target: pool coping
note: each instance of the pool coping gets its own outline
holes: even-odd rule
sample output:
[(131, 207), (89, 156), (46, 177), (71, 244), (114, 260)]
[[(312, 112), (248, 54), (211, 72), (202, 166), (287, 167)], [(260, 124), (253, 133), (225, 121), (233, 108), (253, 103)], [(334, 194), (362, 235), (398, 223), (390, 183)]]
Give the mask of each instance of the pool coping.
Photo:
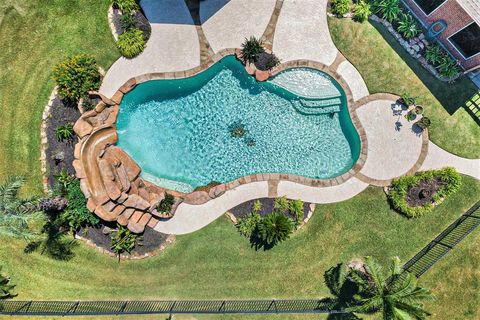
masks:
[[(215, 54), (206, 62), (194, 68), (182, 71), (172, 72), (147, 73), (127, 80), (114, 94), (110, 99), (97, 92), (90, 92), (102, 99), (95, 109), (84, 113), (75, 125), (79, 140), (75, 147), (75, 158), (74, 165), (77, 177), (81, 182), (82, 191), (88, 199), (87, 207), (105, 220), (121, 222), (134, 232), (142, 231), (146, 225), (154, 228), (158, 223), (160, 219), (152, 213), (153, 209), (152, 199), (150, 209), (134, 207), (136, 215), (131, 210), (129, 216), (118, 221), (119, 215), (125, 215), (119, 208), (122, 203), (111, 197), (104, 196), (105, 191), (96, 193), (95, 187), (99, 187), (103, 190), (105, 186), (98, 184), (103, 181), (98, 169), (89, 172), (89, 168), (95, 162), (97, 167), (106, 149), (117, 143), (117, 136), (109, 138), (109, 142), (97, 148), (95, 139), (101, 140), (104, 136), (98, 132), (110, 128), (115, 128), (119, 109), (123, 96), (132, 90), (139, 84), (150, 80), (181, 79), (194, 76), (206, 70), (225, 57), (231, 55), (235, 55), (236, 48), (228, 48), (220, 51)], [(150, 182), (136, 175), (131, 182), (142, 186), (147, 185), (148, 191), (158, 195), (162, 192), (167, 192), (174, 195), (187, 204), (194, 205), (201, 205), (241, 185), (265, 180), (273, 191), (268, 194), (275, 197), (279, 181), (288, 181), (317, 188), (337, 186), (358, 175), (366, 162), (368, 151), (368, 143), (366, 133), (356, 113), (356, 109), (369, 101), (378, 99), (384, 96), (399, 98), (389, 94), (373, 95), (354, 101), (350, 87), (340, 74), (336, 72), (336, 67), (342, 62), (346, 60), (339, 52), (331, 67), (315, 61), (305, 59), (301, 59), (284, 62), (269, 72), (271, 77), (285, 70), (300, 67), (312, 68), (328, 74), (341, 86), (345, 93), (349, 116), (360, 139), (360, 155), (350, 170), (339, 176), (329, 179), (315, 179), (292, 174), (272, 173), (265, 173), (253, 174), (241, 177), (226, 183), (212, 184), (197, 188), (189, 193), (183, 193), (156, 186)], [(97, 154), (83, 154), (84, 145), (92, 145)], [(104, 118), (99, 125), (93, 125), (89, 122), (92, 117), (94, 123), (98, 123), (97, 117)], [(374, 182), (360, 174), (361, 180), (370, 180), (365, 182)], [(95, 197), (95, 194), (103, 194), (103, 196)], [(129, 195), (136, 192), (127, 191)], [(84, 161), (89, 161), (86, 167)], [(82, 126), (88, 130), (81, 130)], [(92, 173), (98, 177), (91, 177)], [(138, 167), (134, 160), (130, 159)]]

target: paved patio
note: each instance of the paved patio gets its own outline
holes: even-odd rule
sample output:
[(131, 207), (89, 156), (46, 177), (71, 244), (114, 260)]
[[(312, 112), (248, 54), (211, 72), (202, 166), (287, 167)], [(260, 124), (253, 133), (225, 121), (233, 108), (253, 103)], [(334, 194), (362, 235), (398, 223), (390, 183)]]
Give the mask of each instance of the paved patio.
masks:
[(359, 173), (345, 181), (341, 180), (334, 186), (316, 186), (284, 180), (252, 182), (240, 185), (218, 197), (200, 205), (182, 203), (178, 208), (174, 217), (167, 221), (161, 221), (154, 227), (157, 231), (173, 234), (181, 234), (193, 232), (212, 222), (231, 208), (243, 202), (257, 198), (271, 196), (282, 196), (317, 203), (329, 203), (343, 201), (355, 196), (371, 184), (386, 185), (395, 177), (421, 170), (453, 166), (460, 172), (480, 179), (480, 159), (474, 160), (464, 159), (448, 153), (426, 139), (404, 117), (394, 98), (386, 98), (380, 94), (370, 95), (364, 80), (355, 67), (340, 54), (331, 39), (327, 24), (326, 11), (327, 0), (210, 0), (200, 2), (199, 18), (196, 25), (184, 0), (142, 0), (141, 4), (152, 25), (152, 34), (145, 51), (135, 59), (120, 58), (108, 71), (101, 88), (102, 93), (110, 97), (130, 78), (145, 74), (159, 72), (180, 72), (197, 67), (211, 60), (214, 54), (228, 48), (239, 47), (246, 37), (253, 35), (259, 37), (263, 36), (272, 42), (273, 50), (283, 62), (305, 59), (324, 65), (326, 71), (340, 78), (351, 94), (350, 107), (358, 118), (365, 132), (366, 160)]

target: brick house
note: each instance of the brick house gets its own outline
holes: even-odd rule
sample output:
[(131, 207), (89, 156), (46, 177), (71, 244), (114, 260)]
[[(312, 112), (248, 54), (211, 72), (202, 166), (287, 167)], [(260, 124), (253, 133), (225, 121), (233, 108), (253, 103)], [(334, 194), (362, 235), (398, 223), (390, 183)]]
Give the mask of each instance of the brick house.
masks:
[(433, 33), (440, 32), (437, 37), (440, 42), (460, 64), (466, 73), (480, 71), (480, 0), (401, 0), (418, 19), (426, 30), (430, 29)]

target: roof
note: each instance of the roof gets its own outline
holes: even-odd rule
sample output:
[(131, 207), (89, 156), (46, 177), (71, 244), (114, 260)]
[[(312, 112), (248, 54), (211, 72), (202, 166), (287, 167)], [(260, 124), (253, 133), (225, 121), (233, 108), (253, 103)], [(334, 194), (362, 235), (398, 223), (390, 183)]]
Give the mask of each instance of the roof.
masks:
[(471, 16), (478, 25), (480, 25), (480, 1), (478, 0), (457, 0), (457, 1), (462, 8)]

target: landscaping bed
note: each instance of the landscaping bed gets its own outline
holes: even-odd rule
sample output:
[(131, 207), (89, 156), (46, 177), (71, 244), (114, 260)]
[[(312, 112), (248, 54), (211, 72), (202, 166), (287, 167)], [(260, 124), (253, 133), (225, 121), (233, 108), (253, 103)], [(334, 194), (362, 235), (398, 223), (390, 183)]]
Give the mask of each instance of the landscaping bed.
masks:
[(48, 146), (46, 150), (47, 170), (49, 188), (53, 188), (56, 181), (55, 176), (60, 174), (62, 170), (66, 171), (69, 175), (74, 175), (75, 171), (72, 164), (74, 159), (74, 149), (75, 143), (74, 139), (70, 139), (58, 140), (55, 132), (57, 128), (66, 124), (69, 123), (73, 125), (81, 115), (76, 105), (66, 105), (57, 95), (54, 99), (51, 106), (49, 115), (46, 121), (46, 130), (45, 130), (48, 141)]
[[(103, 222), (97, 225), (85, 227), (79, 230), (78, 235), (85, 239), (89, 240), (99, 247), (109, 252), (113, 253), (111, 248), (112, 242), (111, 237), (112, 233), (116, 228), (116, 224), (110, 224), (106, 222)], [(158, 232), (146, 226), (144, 233), (139, 236), (141, 236), (140, 241), (137, 241), (130, 254), (134, 256), (137, 255), (144, 255), (158, 250), (161, 246), (166, 244), (169, 235)]]
[(388, 197), (394, 209), (404, 214), (409, 218), (421, 216), (433, 210), (434, 206), (438, 205), (443, 202), (445, 198), (456, 192), (459, 188), (461, 183), (461, 178), (454, 168), (447, 167), (443, 169), (419, 172), (412, 176), (404, 176), (394, 180), (388, 190)]
[[(245, 216), (253, 211), (253, 205), (255, 201), (259, 201), (262, 205), (261, 209), (257, 212), (260, 216), (264, 217), (268, 215), (269, 213), (273, 212), (274, 208), (275, 198), (259, 198), (261, 199), (252, 200), (242, 203), (228, 211), (238, 219), (244, 218)], [(304, 201), (303, 206), (304, 213), (303, 220), (305, 220), (311, 210), (311, 203), (305, 202)]]

